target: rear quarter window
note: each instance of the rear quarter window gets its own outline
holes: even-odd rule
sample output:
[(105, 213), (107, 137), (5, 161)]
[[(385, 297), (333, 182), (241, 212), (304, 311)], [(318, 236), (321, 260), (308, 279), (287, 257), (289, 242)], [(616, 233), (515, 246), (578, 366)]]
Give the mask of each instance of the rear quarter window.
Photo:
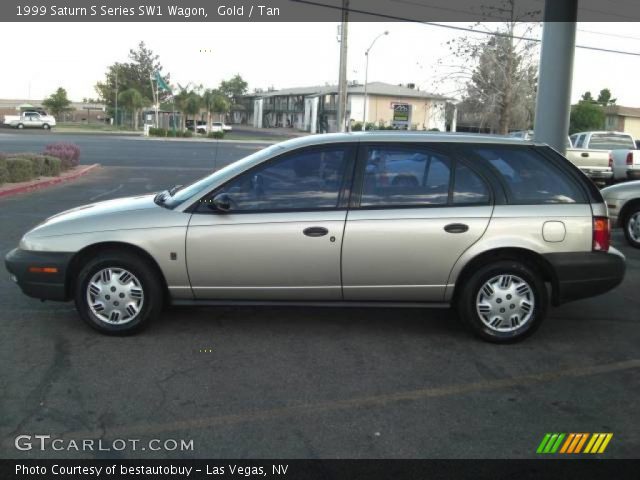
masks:
[(577, 183), (561, 168), (554, 165), (553, 161), (530, 148), (517, 148), (510, 146), (497, 146), (492, 145), (470, 147), (469, 155), (481, 157), (501, 179), (506, 191), (509, 203), (520, 204), (561, 204), (586, 203), (585, 194)]

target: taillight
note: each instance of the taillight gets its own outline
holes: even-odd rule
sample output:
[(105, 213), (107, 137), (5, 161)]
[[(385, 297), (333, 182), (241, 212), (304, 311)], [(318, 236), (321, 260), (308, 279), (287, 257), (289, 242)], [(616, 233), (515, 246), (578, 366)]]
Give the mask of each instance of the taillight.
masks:
[(598, 216), (593, 218), (593, 238), (592, 247), (593, 251), (599, 251), (608, 252), (610, 245), (610, 225), (608, 217), (602, 217)]
[(626, 159), (626, 165), (629, 166), (633, 165), (633, 154), (630, 150), (630, 152), (628, 152)]
[(609, 153), (609, 157), (608, 164), (609, 168), (613, 168), (613, 162), (614, 164), (613, 157), (613, 156), (611, 152)]

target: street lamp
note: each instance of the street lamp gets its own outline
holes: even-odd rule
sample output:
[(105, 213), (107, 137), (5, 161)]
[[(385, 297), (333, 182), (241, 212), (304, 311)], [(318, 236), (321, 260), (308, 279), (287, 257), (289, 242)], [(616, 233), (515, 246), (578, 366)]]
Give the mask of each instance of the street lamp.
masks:
[(388, 31), (384, 31), (384, 32), (380, 34), (374, 39), (369, 47), (365, 52), (366, 60), (365, 74), (364, 93), (364, 98), (363, 121), (363, 130), (366, 131), (366, 121), (367, 99), (367, 91), (368, 75), (369, 53), (372, 48), (378, 39), (383, 36), (390, 34)]

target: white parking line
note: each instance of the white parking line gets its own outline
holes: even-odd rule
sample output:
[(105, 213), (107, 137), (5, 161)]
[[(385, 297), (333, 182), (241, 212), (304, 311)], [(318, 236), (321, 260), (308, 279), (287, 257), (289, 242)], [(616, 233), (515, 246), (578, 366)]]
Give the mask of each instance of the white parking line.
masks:
[(92, 201), (109, 194), (114, 193), (118, 191), (123, 188), (123, 186), (125, 185), (121, 184), (117, 187), (113, 189), (99, 194), (95, 196), (90, 198), (89, 201)]

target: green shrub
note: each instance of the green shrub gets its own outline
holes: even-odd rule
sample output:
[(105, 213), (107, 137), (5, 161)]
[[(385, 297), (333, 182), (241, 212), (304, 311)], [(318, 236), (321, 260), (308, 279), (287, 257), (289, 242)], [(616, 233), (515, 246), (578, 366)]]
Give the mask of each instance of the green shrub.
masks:
[(209, 132), (207, 135), (207, 138), (216, 139), (223, 139), (224, 137), (224, 131), (217, 131), (213, 132)]
[(163, 137), (167, 137), (168, 133), (166, 129), (152, 127), (150, 128), (149, 129), (149, 136)]
[(1, 185), (9, 181), (9, 176), (7, 168), (6, 160), (6, 156), (0, 153), (0, 185)]
[(61, 172), (62, 168), (62, 160), (59, 158), (51, 156), (44, 156), (45, 170), (46, 171), (45, 176), (59, 176)]
[(193, 132), (189, 131), (191, 130), (187, 130), (185, 131), (184, 131), (182, 136), (186, 138), (190, 138), (193, 137)]
[(354, 122), (351, 126), (351, 131), (362, 131), (362, 122)]
[(32, 162), (27, 158), (15, 157), (11, 157), (6, 160), (9, 182), (21, 182), (29, 180), (34, 177)]

